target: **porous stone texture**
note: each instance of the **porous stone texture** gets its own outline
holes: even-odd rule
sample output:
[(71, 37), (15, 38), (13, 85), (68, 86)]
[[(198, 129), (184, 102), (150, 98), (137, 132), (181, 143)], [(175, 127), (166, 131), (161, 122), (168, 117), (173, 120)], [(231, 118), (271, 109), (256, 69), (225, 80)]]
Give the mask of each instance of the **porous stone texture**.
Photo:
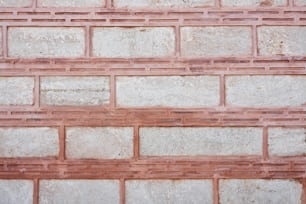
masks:
[(306, 26), (260, 26), (257, 31), (258, 33), (258, 42), (259, 54), (263, 56), (281, 55), (289, 55), (293, 56), (306, 55)]
[(58, 76), (54, 77), (41, 77), (41, 104), (54, 105), (92, 106), (108, 104), (110, 99), (110, 92), (109, 77), (97, 76), (90, 76), (70, 77), (72, 76), (65, 77), (61, 77)]
[(166, 106), (185, 107), (208, 106), (217, 106), (219, 103), (219, 77), (215, 76), (157, 76), (159, 77), (150, 76), (148, 77), (117, 77), (117, 104), (121, 106)]
[(0, 157), (40, 157), (53, 156), (57, 156), (59, 151), (59, 146), (58, 129), (54, 128), (45, 127), (27, 128), (19, 128), (13, 127), (15, 128), (0, 128)]
[(0, 77), (0, 105), (32, 105), (33, 103), (33, 99), (34, 93), (33, 95), (34, 85), (34, 78), (30, 77)]
[(97, 27), (93, 29), (93, 55), (97, 57), (113, 58), (116, 57), (166, 57), (174, 55), (175, 45), (175, 40), (174, 29), (170, 27), (135, 27), (131, 28), (117, 27)]
[(29, 180), (5, 180), (1, 179), (0, 182), (0, 203), (3, 204), (18, 204), (16, 203), (23, 204), (32, 204), (33, 202), (33, 181)]
[(28, 7), (32, 6), (32, 0), (0, 0), (0, 7)]
[(85, 127), (72, 127), (66, 129), (66, 156), (69, 158), (78, 158), (85, 159), (83, 158), (106, 159), (120, 159), (129, 158), (133, 156), (133, 128), (127, 127), (91, 127), (93, 128)]
[(295, 5), (300, 6), (305, 6), (306, 4), (306, 0), (296, 0), (294, 1)]
[(221, 0), (221, 5), (224, 6), (234, 7), (249, 6), (286, 6), (287, 4), (287, 0)]
[(38, 0), (38, 6), (41, 7), (101, 7), (105, 6), (105, 0)]
[(62, 203), (69, 204), (74, 204), (78, 203), (83, 204), (83, 203), (98, 204), (104, 203), (115, 204), (119, 204), (119, 181), (115, 180), (40, 180), (39, 199), (39, 204), (58, 204)]
[(306, 155), (306, 129), (304, 128), (269, 128), (268, 131), (269, 137), (268, 135), (269, 153), (271, 155), (284, 156), (305, 155)]
[(260, 155), (262, 152), (262, 128), (199, 128), (177, 127), (164, 128), (158, 127), (148, 127), (146, 128), (140, 128), (140, 155), (159, 156), (177, 156), (214, 155)]
[(248, 106), (252, 107), (255, 106), (259, 107), (278, 106), (276, 107), (285, 106), (298, 106), (306, 103), (306, 76), (284, 76), (286, 75), (278, 76), (230, 76), (226, 77), (226, 101), (228, 105), (237, 106)]
[(290, 180), (272, 180), (250, 179), (230, 179), (226, 180), (220, 180), (219, 189), (220, 187), (220, 204), (227, 204), (231, 203), (240, 204), (302, 204), (301, 199), (302, 189), (302, 185), (296, 181)]
[(130, 8), (137, 7), (148, 7), (152, 8), (157, 7), (196, 7), (209, 6), (213, 6), (214, 4), (214, 0), (161, 0), (163, 1), (157, 0), (115, 0), (114, 3), (115, 7), (132, 7)]
[(80, 57), (84, 56), (85, 50), (85, 32), (83, 28), (75, 27), (71, 28), (65, 27), (9, 27), (8, 32), (8, 54), (10, 57), (27, 58), (33, 58), (38, 57), (42, 58), (55, 57)]
[(181, 27), (181, 55), (188, 57), (210, 57), (233, 56), (250, 55), (252, 48), (251, 31), (251, 27), (245, 26), (208, 26), (204, 27)]
[(213, 204), (212, 180), (128, 180), (126, 183), (126, 204), (144, 204), (142, 203), (150, 204), (154, 204), (158, 203), (163, 204), (183, 204), (187, 203), (198, 204)]

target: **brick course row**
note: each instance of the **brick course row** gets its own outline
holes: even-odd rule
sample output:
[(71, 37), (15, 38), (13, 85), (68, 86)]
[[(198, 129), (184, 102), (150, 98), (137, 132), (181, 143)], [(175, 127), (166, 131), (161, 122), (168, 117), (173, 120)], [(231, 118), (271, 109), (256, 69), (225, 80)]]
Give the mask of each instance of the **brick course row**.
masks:
[[(139, 147), (141, 156), (236, 156), (257, 155), (259, 156), (263, 154), (263, 144), (264, 136), (262, 128), (248, 127), (240, 128), (234, 127), (142, 127), (139, 130)], [(134, 141), (134, 132), (133, 127), (66, 127), (66, 135), (65, 139), (66, 155), (67, 159), (124, 159), (133, 157)], [(48, 127), (24, 128), (17, 127), (13, 128), (0, 128), (0, 157), (58, 157), (60, 146), (59, 132), (58, 128)], [(305, 128), (268, 128), (268, 153), (272, 156), (295, 156), (306, 154), (305, 132)]]
[[(306, 43), (304, 39), (306, 32), (306, 26), (259, 26), (257, 30), (258, 46), (252, 44), (252, 28), (249, 26), (205, 26), (203, 27), (181, 27), (180, 32), (180, 52), (182, 57), (215, 57), (250, 56), (254, 55), (253, 50), (253, 46), (257, 47), (259, 56), (301, 56), (306, 55), (305, 47)], [(170, 57), (176, 55), (176, 37), (174, 28), (170, 27), (94, 27), (92, 30), (92, 47), (90, 52), (93, 57), (112, 58), (145, 58)], [(33, 27), (8, 27), (8, 57), (19, 58), (48, 58), (53, 57), (60, 58), (73, 57), (85, 57), (85, 29), (80, 27), (41, 27), (37, 28)]]
[[(119, 76), (116, 79), (116, 102), (118, 106), (127, 107), (214, 107), (220, 105), (220, 76), (127, 76), (123, 77)], [(302, 105), (306, 103), (306, 97), (305, 93), (306, 85), (306, 76), (295, 76), (276, 75), (272, 76), (225, 76), (225, 97), (226, 105), (240, 107), (266, 107), (273, 106), (277, 107), (298, 106)], [(54, 77), (40, 77), (40, 104), (46, 106), (94, 106), (109, 105), (110, 101), (110, 77), (106, 76), (58, 76)], [(0, 105), (32, 105), (34, 101), (34, 77), (1, 77), (0, 81), (1, 92)]]
[[(129, 180), (125, 181), (125, 193), (124, 198), (127, 204), (137, 204), (146, 203), (150, 204), (157, 203), (176, 203), (213, 204), (215, 199), (213, 193), (213, 181), (209, 179), (204, 180)], [(220, 195), (219, 193), (220, 204), (226, 204), (230, 203), (245, 204), (247, 200), (252, 203), (265, 203), (268, 199), (271, 204), (289, 203), (292, 204), (300, 204), (302, 195), (302, 186), (299, 182), (292, 180), (282, 180), (278, 179), (272, 180), (250, 179), (230, 179), (226, 180), (219, 180)], [(123, 194), (120, 194), (120, 180), (39, 180), (39, 204), (56, 203), (64, 203), (68, 204), (79, 203), (108, 203), (119, 204)], [(33, 181), (29, 180), (0, 180), (0, 193), (2, 202), (7, 204), (20, 203), (29, 204), (33, 203)], [(11, 194), (7, 194), (3, 192), (11, 192)]]

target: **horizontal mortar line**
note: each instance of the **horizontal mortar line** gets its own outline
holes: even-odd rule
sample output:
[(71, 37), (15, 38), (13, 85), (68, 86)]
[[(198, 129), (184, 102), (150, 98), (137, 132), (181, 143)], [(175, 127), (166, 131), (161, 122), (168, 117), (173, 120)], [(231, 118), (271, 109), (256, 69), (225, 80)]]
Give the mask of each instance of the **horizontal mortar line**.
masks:
[(156, 64), (171, 65), (186, 65), (186, 64), (191, 66), (195, 64), (208, 65), (212, 66), (215, 65), (234, 65), (238, 66), (247, 65), (254, 66), (259, 65), (272, 66), (277, 66), (277, 64), (281, 64), (282, 66), (297, 63), (301, 63), (304, 67), (306, 64), (306, 56), (260, 56), (256, 57), (250, 56), (224, 56), (218, 57), (214, 56), (192, 57), (180, 57), (140, 58), (106, 58), (90, 57), (68, 58), (24, 58), (0, 58), (0, 67), (3, 68), (3, 66), (15, 67), (19, 65), (25, 65), (27, 64), (34, 67), (43, 65), (44, 66), (56, 67), (57, 66), (65, 66), (65, 68), (73, 66), (82, 67), (83, 64), (88, 65), (98, 66), (102, 66), (113, 65), (110, 67), (115, 67), (121, 65), (128, 65), (130, 66), (141, 65), (145, 67)]
[(182, 8), (151, 8), (153, 7), (147, 8), (112, 8), (110, 9), (101, 7), (93, 8), (85, 7), (87, 8), (66, 7), (58, 8), (54, 7), (50, 7), (26, 8), (0, 8), (0, 12), (7, 13), (11, 12), (12, 13), (21, 13), (25, 12), (38, 13), (42, 12), (45, 13), (67, 13), (71, 14), (76, 13), (119, 13), (123, 14), (144, 13), (151, 13), (156, 12), (161, 13), (189, 13), (202, 12), (225, 13), (235, 13), (258, 12), (273, 12), (280, 11), (284, 12), (289, 11), (305, 11), (304, 7), (297, 6), (293, 7), (231, 7), (233, 8), (227, 7), (222, 7), (218, 8), (211, 6), (204, 7)]
[(0, 10), (0, 19), (55, 19), (60, 18), (67, 19), (65, 18), (74, 19), (126, 19), (126, 20), (133, 19), (180, 19), (215, 18), (242, 18), (240, 19), (257, 18), (261, 19), (264, 18), (271, 18), (280, 19), (287, 18), (306, 17), (306, 9), (300, 11), (278, 11), (270, 13), (259, 12), (237, 13), (217, 13), (195, 12), (191, 13), (177, 12), (174, 13), (168, 12), (167, 13), (159, 12), (155, 14), (149, 13), (141, 13), (140, 15), (134, 12), (125, 14), (113, 12), (109, 13), (99, 13), (101, 12), (92, 13), (94, 12), (81, 14), (79, 13), (37, 13), (25, 13), (19, 14), (9, 13), (7, 12), (2, 14)]
[(141, 71), (141, 70), (137, 71), (123, 70), (118, 71), (116, 70), (104, 71), (106, 70), (99, 71), (93, 70), (95, 71), (87, 70), (86, 69), (76, 71), (72, 70), (59, 71), (56, 69), (52, 70), (39, 70), (31, 69), (30, 71), (26, 70), (16, 70), (13, 72), (9, 70), (0, 70), (0, 77), (11, 77), (13, 76), (18, 77), (26, 76), (31, 77), (34, 75), (38, 75), (43, 77), (62, 76), (102, 76), (109, 77), (110, 75), (121, 76), (200, 76), (205, 75), (210, 76), (223, 75), (232, 76), (236, 75), (241, 76), (246, 75), (244, 76), (251, 75), (306, 75), (306, 69), (300, 70), (280, 69), (282, 70), (267, 70), (261, 69), (257, 71), (253, 69), (251, 70), (247, 69), (231, 70), (225, 71), (227, 70), (210, 69), (208, 70), (204, 68), (198, 69), (200, 68), (196, 68), (189, 70), (181, 70), (179, 71), (175, 69), (171, 71), (172, 70), (163, 70), (155, 68), (159, 70), (151, 70), (149, 71), (145, 70)]
[(102, 126), (124, 127), (138, 125), (150, 127), (213, 127), (261, 127), (265, 126), (274, 127), (305, 127), (305, 120), (295, 121), (288, 121), (284, 120), (280, 121), (265, 121), (261, 122), (247, 121), (229, 121), (209, 122), (202, 122), (204, 121), (196, 122), (180, 122), (177, 120), (170, 122), (165, 122), (165, 120), (159, 121), (152, 119), (144, 121), (145, 120), (137, 120), (133, 121), (125, 119), (118, 119), (109, 118), (102, 120), (97, 119), (95, 120), (91, 120), (67, 119), (30, 119), (25, 120), (17, 119), (13, 119), (8, 121), (8, 119), (2, 120), (0, 118), (1, 127), (33, 127), (58, 126), (64, 124), (68, 126), (93, 127)]
[(250, 26), (254, 25), (261, 26), (306, 26), (306, 20), (296, 21), (254, 21), (249, 22), (245, 21), (198, 21), (186, 22), (180, 23), (180, 21), (175, 22), (171, 21), (167, 22), (155, 22), (149, 21), (137, 22), (139, 21), (133, 22), (107, 21), (95, 22), (97, 21), (91, 22), (87, 22), (80, 21), (82, 22), (56, 21), (43, 21), (41, 22), (37, 21), (31, 22), (22, 20), (22, 23), (15, 21), (10, 21), (0, 20), (0, 26), (17, 27), (76, 27), (83, 27), (87, 26), (100, 27), (164, 27), (187, 26)]

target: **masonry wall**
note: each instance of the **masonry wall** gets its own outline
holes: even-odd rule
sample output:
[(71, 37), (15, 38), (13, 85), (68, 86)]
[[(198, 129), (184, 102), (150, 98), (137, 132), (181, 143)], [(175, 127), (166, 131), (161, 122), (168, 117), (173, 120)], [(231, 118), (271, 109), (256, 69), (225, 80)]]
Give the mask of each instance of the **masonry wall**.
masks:
[(306, 204), (306, 0), (298, 0), (98, 0), (1, 0), (0, 5), (0, 204), (95, 203), (167, 203), (246, 204), (250, 203), (293, 204)]

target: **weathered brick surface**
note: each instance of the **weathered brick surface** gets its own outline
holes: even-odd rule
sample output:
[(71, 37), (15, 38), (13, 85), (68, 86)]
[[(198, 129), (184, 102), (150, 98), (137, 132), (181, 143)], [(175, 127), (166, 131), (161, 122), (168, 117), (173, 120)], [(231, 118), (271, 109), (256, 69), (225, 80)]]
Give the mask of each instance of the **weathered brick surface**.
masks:
[(183, 77), (177, 76), (170, 76), (166, 77), (164, 76), (154, 77), (117, 77), (117, 88), (116, 92), (117, 96), (117, 104), (121, 106), (162, 106), (185, 107), (217, 106), (219, 103), (219, 78), (216, 76), (187, 76)]
[(181, 204), (185, 203), (204, 204), (213, 204), (212, 181), (210, 180), (131, 180), (126, 182), (126, 204), (136, 204), (145, 203), (149, 204), (158, 203), (174, 203)]
[(96, 76), (76, 77), (58, 77), (41, 77), (41, 103), (49, 105), (56, 105), (91, 106), (108, 104), (110, 95), (109, 90), (109, 77)]
[(269, 146), (269, 154), (271, 155), (284, 156), (305, 155), (306, 153), (306, 129), (304, 128), (269, 128), (269, 138), (268, 142)]
[(257, 204), (267, 203), (274, 204), (288, 204), (286, 203), (295, 204), (301, 204), (302, 192), (302, 185), (296, 181), (290, 180), (271, 180), (249, 179), (234, 180), (228, 179), (230, 180), (220, 180), (220, 204), (226, 204), (230, 203), (241, 204), (250, 204), (248, 203)]
[(30, 77), (0, 77), (0, 105), (29, 105), (33, 104), (34, 88), (34, 78)]
[(0, 157), (38, 157), (57, 156), (59, 151), (59, 143), (58, 130), (55, 128), (40, 127), (30, 128), (26, 127), (24, 128), (19, 128), (16, 127), (12, 128), (0, 128)]
[(31, 58), (38, 57), (42, 58), (53, 57), (80, 57), (84, 56), (85, 48), (85, 32), (83, 28), (49, 27), (11, 27), (8, 31), (8, 54), (10, 57), (21, 58)]
[(118, 57), (166, 57), (174, 55), (175, 43), (174, 29), (170, 27), (136, 27), (132, 28), (118, 27), (98, 27), (93, 29), (93, 35), (92, 39), (93, 43), (93, 55), (97, 57), (113, 58)]
[(200, 57), (198, 56), (207, 57), (230, 56), (251, 55), (252, 42), (251, 37), (251, 27), (243, 26), (209, 26), (205, 27), (181, 27), (181, 51), (183, 56), (190, 57)]
[(292, 56), (306, 55), (306, 42), (305, 38), (306, 34), (306, 26), (262, 26), (258, 28), (258, 42), (259, 54), (264, 56), (279, 55), (283, 56), (286, 55), (294, 55)]
[(32, 4), (32, 0), (1, 0), (0, 3), (0, 7), (30, 7)]
[[(85, 203), (208, 203), (212, 204), (251, 203), (304, 204), (306, 200), (306, 148), (305, 144), (306, 112), (306, 31), (305, 0), (0, 0), (0, 179), (13, 179), (0, 184), (0, 203)], [(21, 185), (25, 178), (30, 185), (25, 189)]]
[(142, 155), (161, 156), (166, 156), (170, 155), (175, 156), (180, 156), (211, 155), (260, 155), (262, 151), (262, 130), (259, 128), (190, 128), (186, 127), (182, 128), (178, 127), (174, 127), (170, 128), (140, 128), (140, 152)]
[(236, 7), (245, 6), (266, 6), (264, 7), (271, 6), (285, 6), (287, 5), (287, 1), (285, 0), (221, 0), (221, 2), (222, 6), (226, 6), (228, 7), (232, 6)]
[(260, 107), (277, 106), (279, 107), (284, 106), (297, 106), (302, 105), (306, 103), (306, 96), (305, 92), (306, 86), (306, 76), (230, 76), (226, 78), (226, 101), (228, 105), (235, 106), (247, 106), (251, 107), (253, 106)]
[(183, 0), (168, 0), (164, 1), (148, 0), (141, 0), (143, 1), (135, 0), (114, 0), (114, 3), (115, 7), (122, 8), (120, 7), (139, 8), (144, 8), (167, 7), (196, 7), (209, 6), (213, 6), (214, 4), (214, 0), (187, 0), (189, 1)]
[(131, 158), (133, 155), (133, 128), (125, 127), (94, 127), (90, 128), (82, 127), (69, 127), (66, 131), (66, 154), (68, 158), (83, 158), (106, 159), (118, 159)]
[(105, 0), (85, 0), (87, 1), (81, 0), (38, 0), (38, 6), (41, 7), (103, 7), (105, 4)]
[(1, 197), (0, 203), (7, 204), (14, 204), (18, 203), (27, 204), (32, 204), (33, 202), (33, 182), (30, 180), (6, 180), (0, 179), (0, 199)]
[(119, 203), (119, 182), (116, 180), (42, 180), (40, 183), (40, 191), (39, 204), (60, 203), (70, 204), (81, 203), (90, 203), (94, 204), (105, 203)]

